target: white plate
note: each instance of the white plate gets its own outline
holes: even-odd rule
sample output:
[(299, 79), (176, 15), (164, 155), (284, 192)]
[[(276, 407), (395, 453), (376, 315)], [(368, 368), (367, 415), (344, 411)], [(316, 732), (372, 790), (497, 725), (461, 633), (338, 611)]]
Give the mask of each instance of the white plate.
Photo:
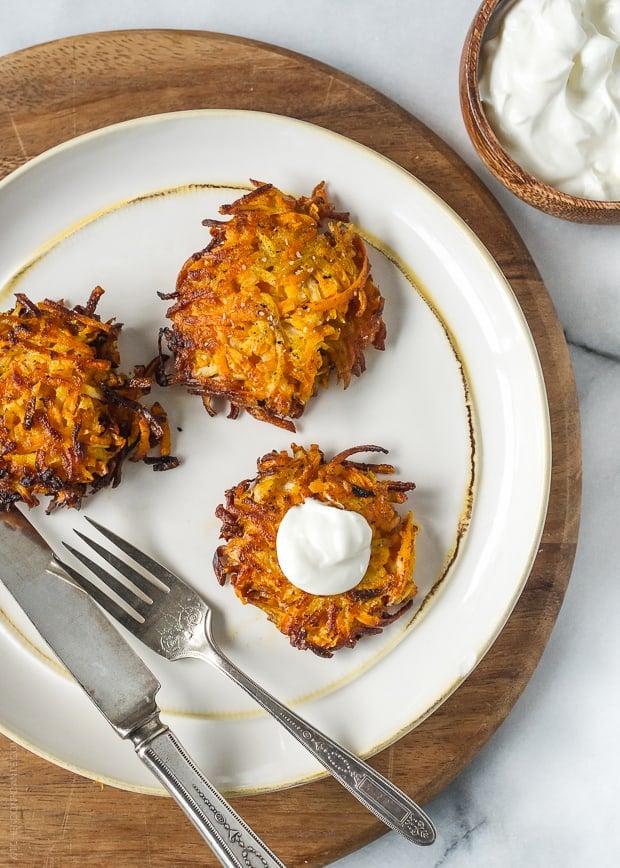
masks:
[[(198, 398), (171, 389), (157, 395), (169, 410), (180, 469), (159, 474), (144, 465), (127, 465), (120, 488), (99, 493), (85, 503), (83, 511), (114, 527), (192, 582), (218, 610), (217, 632), (227, 653), (270, 691), (355, 752), (368, 756), (400, 737), (433, 711), (468, 675), (501, 630), (526, 581), (538, 545), (546, 510), (550, 469), (548, 410), (537, 354), (521, 310), (496, 263), (460, 219), (436, 196), (396, 165), (354, 142), (304, 122), (253, 112), (201, 111), (139, 119), (80, 137), (37, 158), (0, 183), (0, 304), (11, 308), (15, 291), (82, 304), (97, 283), (106, 290), (98, 312), (124, 322), (121, 349), (124, 369), (152, 358), (167, 305), (155, 293), (172, 290), (181, 263), (210, 240), (201, 218), (217, 216), (218, 205), (236, 198), (251, 178), (270, 181), (299, 196), (324, 178), (337, 208), (346, 208), (369, 242), (374, 276), (386, 297), (387, 349), (367, 352), (368, 370), (344, 392), (337, 383), (314, 398), (293, 435), (243, 414), (237, 421), (207, 417)], [(274, 448), (286, 448), (292, 443), (318, 443), (328, 455), (355, 444), (373, 443), (388, 447), (399, 478), (417, 482), (409, 501), (420, 524), (417, 577), (420, 588), (417, 613), (327, 660), (293, 649), (253, 606), (242, 607), (230, 587), (219, 588), (210, 566), (220, 527), (213, 514), (227, 487), (254, 474), (257, 457)], [(10, 737), (61, 766), (120, 787), (157, 792), (149, 774), (53, 660), (5, 590), (0, 585), (0, 727)], [(199, 661), (167, 662), (134, 643), (162, 682), (160, 697), (164, 717), (214, 782), (228, 794), (276, 789), (318, 776), (323, 770), (302, 748), (225, 677)], [(46, 516), (37, 508), (29, 517), (55, 546), (84, 520), (79, 512), (65, 511)]]

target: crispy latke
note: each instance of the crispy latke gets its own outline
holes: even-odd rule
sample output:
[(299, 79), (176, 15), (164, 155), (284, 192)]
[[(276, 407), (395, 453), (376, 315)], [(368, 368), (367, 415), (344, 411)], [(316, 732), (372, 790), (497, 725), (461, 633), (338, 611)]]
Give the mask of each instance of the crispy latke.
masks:
[(364, 350), (369, 346), (384, 349), (385, 327), (382, 317), (384, 301), (372, 278), (366, 247), (345, 214), (336, 212), (327, 197), (324, 183), (320, 183), (309, 197), (295, 198), (266, 183), (219, 211), (230, 220), (205, 220), (213, 239), (205, 249), (193, 255), (181, 268), (174, 293), (161, 297), (176, 300), (166, 313), (173, 326), (161, 331), (173, 356), (175, 372), (161, 377), (163, 382), (185, 385), (190, 392), (200, 395), (209, 414), (215, 413), (214, 400), (220, 398), (230, 403), (230, 416), (235, 417), (242, 407), (256, 418), (295, 431), (292, 419), (299, 418), (318, 387), (327, 385), (332, 370), (345, 387), (365, 370)]
[[(8, 509), (13, 502), (22, 501), (30, 507), (39, 504), (39, 496), (51, 497), (47, 512), (61, 506), (78, 508), (87, 491), (119, 484), (123, 459), (143, 460), (162, 470), (178, 463), (170, 455), (170, 436), (165, 412), (157, 402), (149, 411), (138, 400), (150, 391), (152, 371), (138, 366), (131, 377), (117, 371), (119, 360), (117, 341), (122, 326), (114, 321), (102, 322), (95, 310), (103, 289), (96, 287), (86, 305), (68, 309), (63, 302), (47, 300), (35, 304), (22, 294), (17, 294), (15, 308), (0, 315), (0, 509)], [(146, 453), (158, 446), (158, 456), (150, 458)]]
[[(388, 464), (372, 464), (351, 460), (353, 454), (367, 452), (387, 452), (376, 446), (359, 446), (340, 453), (327, 462), (318, 446), (313, 445), (308, 449), (292, 444), (291, 451), (272, 451), (257, 461), (258, 473), (255, 478), (244, 480), (226, 492), (225, 503), (217, 508), (216, 515), (222, 522), (221, 537), (228, 541), (217, 549), (214, 559), (215, 573), (222, 586), (228, 578), (241, 601), (258, 606), (297, 649), (310, 649), (319, 656), (330, 657), (341, 647), (353, 647), (362, 635), (378, 633), (410, 608), (416, 591), (414, 579), (416, 525), (411, 511), (403, 518), (394, 506), (405, 502), (413, 483), (379, 479), (378, 474), (393, 474), (394, 468)], [(336, 595), (316, 596), (301, 590), (288, 581), (279, 566), (276, 553), (276, 536), (280, 522), (289, 508), (302, 502), (308, 497), (359, 512), (372, 528), (371, 556), (368, 568), (361, 582), (351, 590)]]

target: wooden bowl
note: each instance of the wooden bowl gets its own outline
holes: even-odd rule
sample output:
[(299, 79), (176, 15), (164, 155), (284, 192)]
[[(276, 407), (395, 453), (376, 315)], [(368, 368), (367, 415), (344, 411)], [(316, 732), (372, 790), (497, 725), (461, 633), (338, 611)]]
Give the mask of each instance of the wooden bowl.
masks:
[(478, 74), (481, 49), (486, 32), (494, 13), (505, 0), (483, 0), (467, 34), (461, 58), (459, 86), (461, 109), (467, 131), (478, 154), (488, 169), (510, 191), (534, 207), (560, 218), (577, 222), (597, 224), (611, 224), (620, 223), (620, 202), (585, 199), (562, 192), (531, 175), (514, 161), (499, 142), (485, 115), (479, 95)]

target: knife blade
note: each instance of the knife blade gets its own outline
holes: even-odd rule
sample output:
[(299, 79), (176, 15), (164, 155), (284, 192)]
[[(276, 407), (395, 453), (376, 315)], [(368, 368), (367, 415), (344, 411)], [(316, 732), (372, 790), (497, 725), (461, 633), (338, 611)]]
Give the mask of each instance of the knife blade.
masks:
[(0, 579), (18, 603), (53, 652), (120, 736), (131, 741), (138, 756), (173, 797), (209, 845), (222, 864), (231, 868), (283, 868), (283, 864), (224, 799), (201, 772), (166, 724), (161, 721), (156, 696), (161, 684), (92, 599), (73, 582), (44, 540), (20, 512), (14, 509), (0, 516)]

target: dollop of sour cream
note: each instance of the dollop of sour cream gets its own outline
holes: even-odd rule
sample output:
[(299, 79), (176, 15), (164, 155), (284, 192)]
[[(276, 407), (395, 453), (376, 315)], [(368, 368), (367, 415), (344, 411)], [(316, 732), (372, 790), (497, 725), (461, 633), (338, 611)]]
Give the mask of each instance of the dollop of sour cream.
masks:
[(483, 45), (479, 89), (486, 115), (503, 147), (519, 165), (531, 174), (563, 192), (586, 198), (615, 201), (620, 199), (620, 5), (617, 0), (517, 0), (503, 15), (498, 32)]
[(285, 514), (278, 529), (276, 541), (276, 551), (279, 565), (287, 579), (298, 588), (314, 595), (329, 595), (342, 593), (356, 586), (364, 576), (370, 560), (372, 531), (366, 519), (358, 513), (309, 498), (302, 503), (291, 507)]

